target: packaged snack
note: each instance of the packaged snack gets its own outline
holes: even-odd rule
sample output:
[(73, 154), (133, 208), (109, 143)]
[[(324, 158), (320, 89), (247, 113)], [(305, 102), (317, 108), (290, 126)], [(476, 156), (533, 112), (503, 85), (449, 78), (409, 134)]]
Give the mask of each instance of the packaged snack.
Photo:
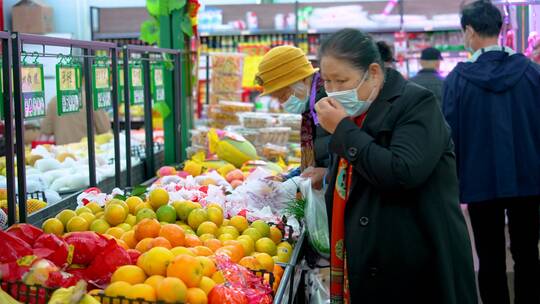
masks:
[(273, 118), (266, 113), (248, 112), (242, 112), (237, 114), (241, 123), (243, 127), (248, 128), (255, 128), (255, 129), (268, 127), (272, 125)]

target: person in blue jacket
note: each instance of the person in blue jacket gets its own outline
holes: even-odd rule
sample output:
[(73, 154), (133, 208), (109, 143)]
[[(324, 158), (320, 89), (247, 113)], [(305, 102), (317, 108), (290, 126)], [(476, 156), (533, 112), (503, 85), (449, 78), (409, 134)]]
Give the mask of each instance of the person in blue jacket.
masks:
[(468, 204), (477, 253), (479, 258), (479, 288), (483, 303), (510, 303), (506, 272), (505, 214), (508, 219), (511, 252), (514, 261), (515, 283), (515, 303), (540, 303), (539, 231), (540, 171), (540, 66), (510, 48), (497, 45), (502, 23), (501, 12), (489, 1), (479, 0), (463, 7), (461, 19), (465, 45), (474, 52), (469, 62), (458, 64), (445, 81), (443, 97), (443, 112), (451, 128), (456, 152), (461, 201)]

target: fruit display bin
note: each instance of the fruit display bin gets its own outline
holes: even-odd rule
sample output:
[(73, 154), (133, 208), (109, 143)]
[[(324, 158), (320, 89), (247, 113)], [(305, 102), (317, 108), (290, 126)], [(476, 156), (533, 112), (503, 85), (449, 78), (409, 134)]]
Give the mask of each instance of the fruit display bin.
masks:
[(303, 254), (303, 250), (305, 238), (305, 232), (303, 230), (295, 244), (293, 252), (288, 264), (279, 264), (284, 266), (284, 273), (278, 288), (275, 294), (273, 303), (276, 304), (295, 303), (294, 299), (296, 298), (298, 289), (300, 282), (299, 278), (301, 277), (302, 270), (298, 263), (301, 259)]
[[(30, 285), (23, 283), (25, 282), (17, 281), (13, 282), (0, 280), (0, 285), (3, 290), (16, 300), (24, 304), (43, 304), (48, 303), (56, 289), (46, 287), (39, 285)], [(91, 295), (101, 303), (133, 304), (186, 304), (182, 302), (149, 301), (144, 299), (128, 299), (123, 296), (113, 297), (102, 294), (93, 294)], [(262, 270), (257, 271), (252, 271), (257, 275), (262, 277), (268, 274), (270, 286), (274, 283), (275, 279), (272, 273)], [(274, 303), (280, 303), (278, 302), (274, 301)]]

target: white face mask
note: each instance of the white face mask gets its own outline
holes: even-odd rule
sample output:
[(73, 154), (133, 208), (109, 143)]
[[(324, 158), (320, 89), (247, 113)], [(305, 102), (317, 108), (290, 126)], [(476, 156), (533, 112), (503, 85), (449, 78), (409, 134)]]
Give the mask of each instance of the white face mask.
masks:
[(357, 91), (363, 84), (367, 80), (368, 72), (366, 72), (363, 78), (360, 83), (356, 88), (348, 90), (333, 92), (327, 92), (328, 97), (331, 97), (337, 100), (345, 109), (348, 115), (352, 117), (356, 117), (366, 112), (373, 101), (373, 97), (377, 91), (373, 88), (367, 100), (361, 100), (358, 96)]
[[(284, 110), (289, 113), (297, 114), (301, 114), (305, 111), (307, 103), (309, 99), (309, 94), (308, 90), (306, 86), (303, 82), (298, 82), (290, 86), (292, 87), (293, 93), (283, 105)], [(302, 100), (296, 97), (297, 92), (305, 92), (305, 96)]]

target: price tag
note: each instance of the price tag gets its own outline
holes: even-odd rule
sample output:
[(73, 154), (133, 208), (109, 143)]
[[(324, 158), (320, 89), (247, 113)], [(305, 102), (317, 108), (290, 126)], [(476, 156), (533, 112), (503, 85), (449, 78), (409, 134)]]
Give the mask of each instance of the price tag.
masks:
[(137, 105), (144, 104), (144, 88), (143, 75), (142, 66), (137, 64), (130, 64), (129, 68), (130, 86), (130, 93), (131, 101), (130, 101), (132, 105)]
[(119, 66), (118, 67), (118, 98), (119, 104), (123, 103), (125, 99), (124, 98), (124, 71), (123, 67)]
[(100, 63), (101, 64), (93, 64), (93, 90), (94, 110), (111, 108), (112, 104), (112, 97), (110, 81), (110, 76), (111, 74), (109, 65)]
[(160, 64), (153, 64), (151, 67), (151, 81), (152, 99), (153, 103), (164, 102), (165, 98), (164, 79), (163, 81), (164, 73), (164, 68), (163, 64), (159, 63)]
[(24, 64), (21, 68), (21, 88), (23, 100), (24, 114), (24, 118), (37, 118), (45, 116), (46, 112), (46, 104), (44, 96), (44, 88), (43, 65), (38, 63), (34, 64)]
[(81, 110), (83, 105), (82, 101), (81, 86), (81, 66), (78, 64), (56, 64), (56, 80), (57, 102), (57, 111), (59, 116), (70, 113), (75, 113)]

